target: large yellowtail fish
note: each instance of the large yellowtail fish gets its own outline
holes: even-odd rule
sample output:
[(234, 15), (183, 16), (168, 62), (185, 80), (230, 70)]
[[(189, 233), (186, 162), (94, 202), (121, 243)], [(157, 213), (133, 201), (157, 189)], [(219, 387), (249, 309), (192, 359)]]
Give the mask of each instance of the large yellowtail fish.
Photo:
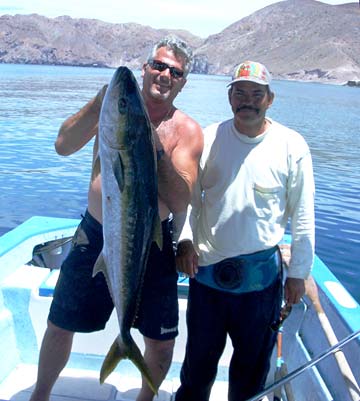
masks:
[[(116, 309), (120, 329), (120, 333), (112, 345), (105, 358), (100, 373), (101, 384), (123, 358), (130, 359), (139, 369), (153, 391), (157, 394), (157, 389), (140, 351), (133, 339), (130, 332), (140, 300), (142, 285), (151, 243), (156, 240), (160, 248), (162, 247), (160, 222), (158, 211), (156, 162), (151, 125), (136, 79), (127, 67), (118, 67), (107, 89), (100, 112), (99, 129), (99, 154), (102, 186), (103, 232), (104, 242), (103, 249), (94, 267), (94, 275), (101, 271), (104, 275)], [(99, 164), (97, 159), (94, 170), (98, 170)]]

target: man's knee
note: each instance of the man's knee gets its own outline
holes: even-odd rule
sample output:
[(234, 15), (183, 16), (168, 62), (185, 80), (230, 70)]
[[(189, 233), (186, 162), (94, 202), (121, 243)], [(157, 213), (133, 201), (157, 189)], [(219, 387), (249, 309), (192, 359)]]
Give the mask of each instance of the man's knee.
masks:
[(159, 358), (163, 359), (167, 359), (172, 358), (173, 351), (175, 343), (175, 339), (165, 340), (159, 340), (151, 339), (147, 337), (144, 337), (145, 347), (146, 354), (147, 353), (156, 354)]
[(47, 322), (47, 331), (46, 329), (47, 335), (58, 338), (71, 339), (73, 338), (74, 334), (74, 332), (64, 329), (54, 324), (49, 320)]

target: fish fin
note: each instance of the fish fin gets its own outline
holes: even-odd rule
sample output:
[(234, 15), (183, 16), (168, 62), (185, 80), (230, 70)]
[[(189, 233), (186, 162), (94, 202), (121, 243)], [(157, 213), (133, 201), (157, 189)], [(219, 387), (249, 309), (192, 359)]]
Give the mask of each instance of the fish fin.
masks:
[(106, 263), (102, 252), (101, 252), (98, 257), (94, 265), (93, 271), (92, 273), (92, 277), (94, 277), (100, 272), (104, 275), (107, 286), (114, 303), (114, 299), (112, 290), (111, 281), (109, 278), (108, 271), (106, 267)]
[(153, 240), (158, 246), (161, 251), (163, 248), (163, 238), (162, 227), (160, 219), (159, 215), (156, 221), (154, 229)]
[(120, 334), (115, 340), (109, 350), (105, 358), (100, 371), (100, 383), (103, 384), (106, 379), (116, 367), (119, 362), (123, 359), (130, 359), (139, 370), (142, 375), (155, 395), (159, 394), (158, 393), (158, 389), (154, 382), (149, 370), (143, 357), (138, 347), (131, 337), (127, 345), (121, 339)]
[(100, 162), (100, 158), (98, 153), (93, 164), (91, 179), (92, 182), (100, 173), (101, 167)]
[(118, 186), (121, 192), (123, 191), (124, 187), (124, 168), (120, 153), (118, 153), (118, 157), (116, 159), (113, 164), (113, 169), (114, 175), (118, 184)]
[(94, 277), (97, 273), (102, 272), (105, 276), (106, 274), (106, 264), (102, 253), (100, 253), (94, 265), (92, 276)]
[(123, 359), (127, 358), (126, 350), (123, 344), (120, 339), (120, 344), (118, 340), (120, 336), (113, 342), (103, 362), (100, 372), (100, 383), (103, 384), (106, 379), (116, 367), (119, 362)]

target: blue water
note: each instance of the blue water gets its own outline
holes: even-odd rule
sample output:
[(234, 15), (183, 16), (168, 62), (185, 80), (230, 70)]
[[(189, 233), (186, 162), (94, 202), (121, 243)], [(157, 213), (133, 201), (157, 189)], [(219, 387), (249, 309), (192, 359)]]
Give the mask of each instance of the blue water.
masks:
[[(0, 207), (0, 234), (4, 233), (33, 215), (78, 218), (87, 206), (87, 193), (90, 171), (92, 142), (75, 155), (67, 157), (58, 156), (54, 150), (53, 144), (60, 126), (64, 119), (76, 111), (97, 92), (102, 85), (110, 80), (114, 70), (92, 68), (14, 65), (1, 64), (0, 69)], [(313, 157), (316, 186), (316, 252), (351, 293), (360, 303), (360, 200), (360, 171), (359, 167), (360, 151), (360, 90), (356, 88), (309, 83), (274, 81), (275, 101), (267, 115), (303, 134), (311, 149)], [(221, 76), (190, 75), (187, 84), (176, 100), (176, 105), (197, 120), (202, 126), (232, 117), (225, 87), (230, 78)]]

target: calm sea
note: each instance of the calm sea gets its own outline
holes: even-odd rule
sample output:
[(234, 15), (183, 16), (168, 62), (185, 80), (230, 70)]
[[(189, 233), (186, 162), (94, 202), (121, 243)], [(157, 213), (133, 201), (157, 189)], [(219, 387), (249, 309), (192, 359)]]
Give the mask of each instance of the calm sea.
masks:
[[(106, 69), (49, 66), (7, 65), (1, 64), (0, 69), (0, 211), (0, 234), (4, 233), (34, 215), (79, 218), (86, 208), (91, 159), (91, 143), (76, 154), (68, 157), (60, 157), (55, 153), (53, 145), (58, 129), (64, 119), (76, 111), (97, 92), (101, 86), (109, 81), (114, 71)], [(316, 184), (316, 252), (360, 303), (360, 166), (360, 90), (356, 88), (300, 82), (274, 81), (275, 101), (268, 114), (276, 120), (298, 131), (305, 137), (312, 151)], [(230, 78), (219, 76), (190, 75), (187, 84), (177, 99), (176, 105), (197, 120), (202, 126), (231, 117), (226, 85)]]

